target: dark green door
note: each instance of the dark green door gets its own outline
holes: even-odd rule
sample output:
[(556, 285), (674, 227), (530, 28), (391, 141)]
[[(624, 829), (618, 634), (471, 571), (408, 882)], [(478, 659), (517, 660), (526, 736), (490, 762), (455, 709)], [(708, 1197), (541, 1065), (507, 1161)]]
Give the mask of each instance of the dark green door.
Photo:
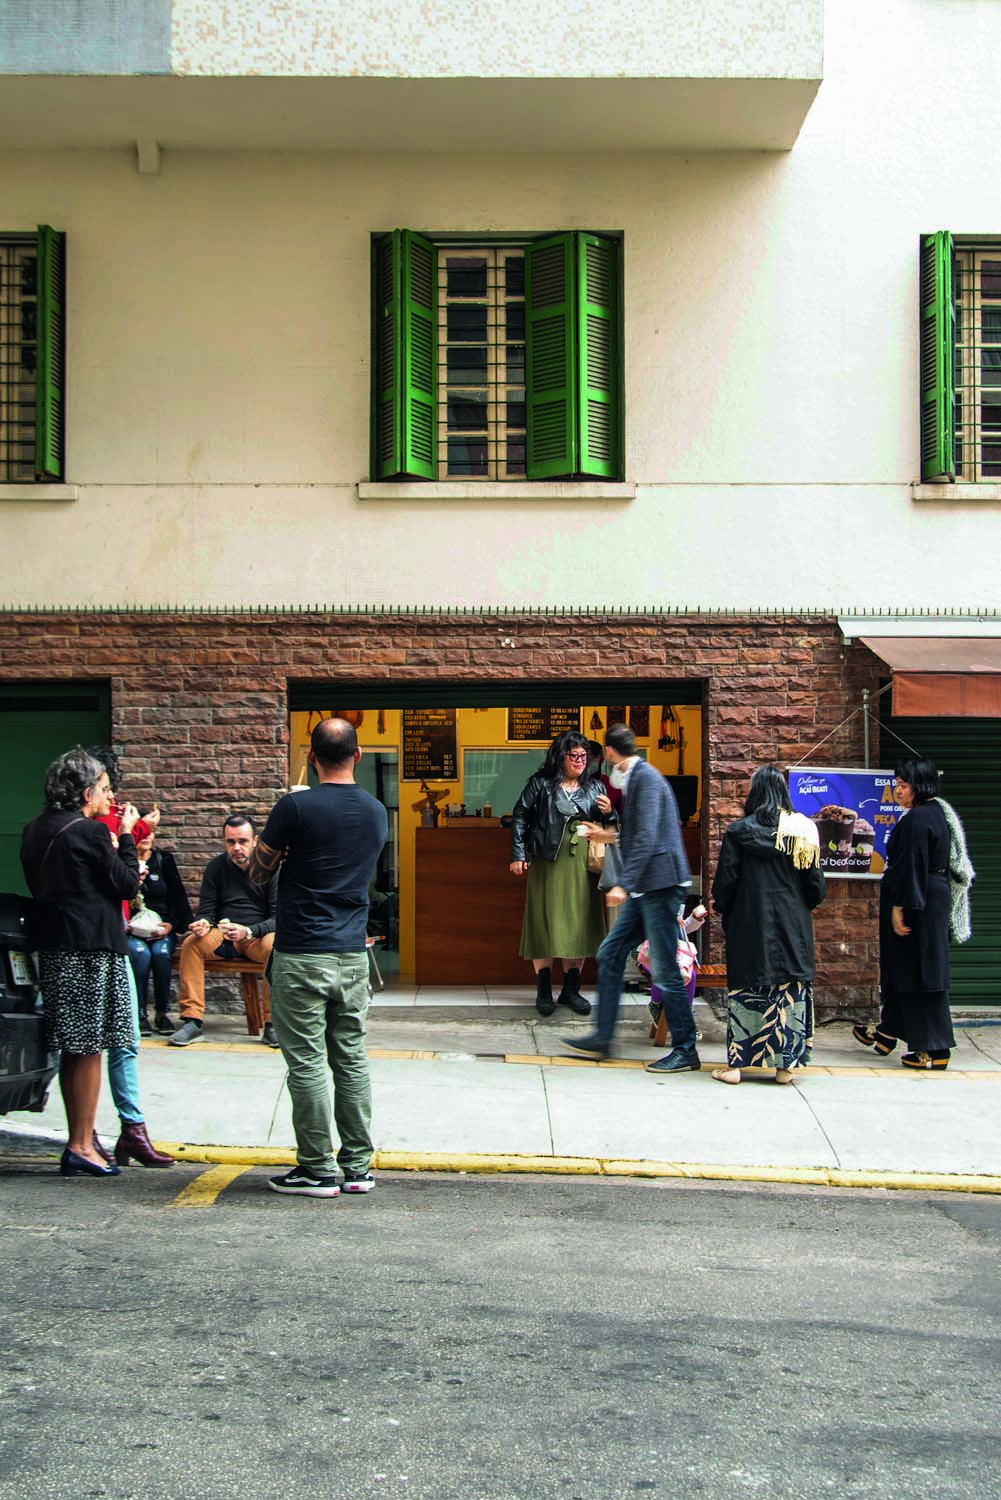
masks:
[(0, 683), (0, 890), (26, 893), (19, 858), (21, 832), (25, 823), (42, 810), (45, 773), (52, 760), (71, 747), (110, 742), (110, 689), (106, 683), (36, 682), (23, 684)]
[[(1001, 753), (1001, 719), (899, 718), (888, 719), (889, 728), (918, 753), (932, 758), (942, 773), (941, 794), (956, 810), (965, 828), (971, 860), (977, 875), (971, 898), (972, 936), (967, 944), (950, 946), (951, 998), (954, 1007), (1001, 1004), (1001, 800), (997, 795), (995, 776)], [(883, 734), (881, 763), (889, 768), (904, 748), (894, 736)]]

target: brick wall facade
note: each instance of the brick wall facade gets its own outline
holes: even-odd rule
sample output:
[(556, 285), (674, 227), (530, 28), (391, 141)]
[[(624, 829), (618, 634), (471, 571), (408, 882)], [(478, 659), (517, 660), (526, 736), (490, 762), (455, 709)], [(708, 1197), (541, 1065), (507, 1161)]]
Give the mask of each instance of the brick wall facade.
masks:
[[(878, 662), (860, 647), (849, 650), (829, 616), (546, 614), (329, 613), (319, 610), (233, 613), (0, 613), (0, 681), (100, 678), (111, 683), (113, 741), (124, 753), (130, 791), (164, 802), (164, 834), (175, 846), (184, 878), (195, 891), (203, 864), (218, 850), (222, 821), (233, 810), (262, 817), (286, 787), (288, 762), (287, 682), (406, 683), (437, 681), (460, 684), (648, 678), (695, 679), (703, 683), (704, 869), (711, 870), (726, 822), (740, 814), (750, 775), (763, 762), (862, 765), (861, 689), (878, 687)], [(868, 1012), (876, 1002), (878, 888), (875, 882), (833, 880), (817, 917), (817, 1010), (826, 1015)], [(722, 958), (721, 936), (715, 922), (709, 935), (711, 957)]]

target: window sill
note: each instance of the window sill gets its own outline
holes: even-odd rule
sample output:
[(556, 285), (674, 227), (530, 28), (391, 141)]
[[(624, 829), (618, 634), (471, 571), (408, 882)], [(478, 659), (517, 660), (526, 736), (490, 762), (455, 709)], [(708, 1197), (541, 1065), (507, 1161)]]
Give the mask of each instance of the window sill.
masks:
[(561, 500), (628, 501), (635, 498), (636, 487), (635, 483), (592, 480), (516, 481), (499, 482), (481, 481), (465, 481), (359, 482), (357, 487), (358, 500), (423, 501), (557, 501)]
[(17, 483), (15, 484), (0, 484), (0, 501), (64, 502), (79, 500), (79, 485), (51, 483), (52, 484)]
[(959, 483), (922, 483), (916, 482), (911, 485), (911, 500), (954, 501), (1001, 501), (1001, 482)]

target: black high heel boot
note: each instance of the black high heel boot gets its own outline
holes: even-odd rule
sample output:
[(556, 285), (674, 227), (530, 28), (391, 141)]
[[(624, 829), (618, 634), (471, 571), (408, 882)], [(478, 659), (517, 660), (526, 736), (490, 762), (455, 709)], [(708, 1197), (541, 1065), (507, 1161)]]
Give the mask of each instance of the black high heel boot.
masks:
[(555, 1012), (556, 1006), (552, 993), (551, 976), (551, 969), (547, 967), (537, 971), (537, 984), (536, 1007), (538, 1014), (544, 1017), (549, 1017)]
[(557, 1000), (557, 1004), (565, 1004), (576, 1014), (581, 1016), (588, 1015), (591, 1010), (591, 1004), (580, 992), (580, 986), (581, 972), (579, 968), (571, 968), (565, 971), (563, 985)]

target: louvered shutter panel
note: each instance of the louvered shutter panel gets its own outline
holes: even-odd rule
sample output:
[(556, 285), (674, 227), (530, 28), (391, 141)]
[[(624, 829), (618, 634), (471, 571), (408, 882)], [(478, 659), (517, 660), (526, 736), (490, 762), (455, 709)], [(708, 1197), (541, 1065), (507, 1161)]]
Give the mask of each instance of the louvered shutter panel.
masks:
[(614, 241), (583, 233), (578, 235), (577, 262), (579, 296), (580, 410), (580, 441), (579, 472), (586, 475), (614, 478), (619, 474), (620, 404), (618, 313), (619, 303), (618, 248)]
[(436, 332), (435, 315), (437, 271), (435, 246), (410, 230), (394, 230), (376, 243), (374, 274), (374, 402), (373, 471), (379, 479), (401, 475), (432, 479), (436, 476)]
[(403, 307), (404, 315), (403, 368), (405, 396), (403, 473), (433, 479), (436, 475), (436, 324), (437, 273), (436, 249), (429, 241), (410, 231), (403, 231)]
[(955, 449), (955, 329), (954, 262), (951, 233), (939, 231), (921, 238), (919, 265), (920, 329), (920, 428), (921, 476), (924, 481), (954, 480), (956, 476)]
[(528, 478), (537, 479), (577, 473), (579, 457), (577, 333), (575, 313), (576, 298), (575, 233), (569, 232), (527, 245), (525, 255), (526, 341), (526, 461)]
[(400, 302), (401, 277), (399, 270), (402, 231), (397, 230), (382, 237), (375, 247), (374, 284), (373, 355), (375, 370), (373, 384), (374, 415), (373, 426), (373, 474), (382, 480), (400, 472), (402, 460), (402, 404), (400, 398), (400, 339), (403, 322)]
[(64, 477), (65, 366), (65, 235), (47, 226), (39, 226), (37, 232), (37, 355), (36, 378), (35, 469), (37, 478), (60, 480)]

